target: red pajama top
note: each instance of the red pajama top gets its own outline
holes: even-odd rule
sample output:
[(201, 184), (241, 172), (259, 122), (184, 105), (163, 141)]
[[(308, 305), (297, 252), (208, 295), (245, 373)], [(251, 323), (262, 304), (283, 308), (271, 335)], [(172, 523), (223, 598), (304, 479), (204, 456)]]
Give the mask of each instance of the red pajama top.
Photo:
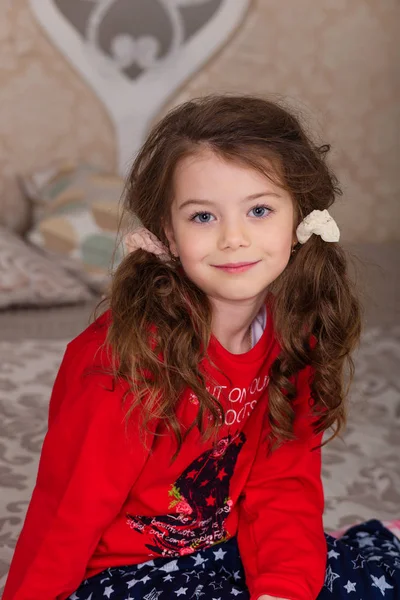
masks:
[[(322, 522), (323, 494), (320, 475), (321, 451), (311, 449), (321, 444), (321, 437), (312, 433), (310, 409), (309, 367), (299, 373), (295, 429), (297, 439), (282, 446), (269, 457), (266, 446), (269, 370), (280, 349), (275, 337), (270, 313), (262, 337), (248, 353), (236, 355), (229, 352), (212, 336), (208, 352), (217, 369), (207, 361), (203, 366), (208, 378), (208, 388), (221, 402), (225, 411), (225, 421), (219, 431), (217, 444), (202, 440), (198, 430), (192, 429), (175, 461), (170, 463), (176, 449), (174, 440), (161, 423), (154, 423), (144, 445), (137, 412), (133, 412), (127, 422), (124, 418), (129, 402), (122, 402), (128, 386), (123, 382), (113, 384), (112, 377), (104, 371), (110, 363), (104, 344), (111, 315), (107, 312), (68, 345), (54, 387), (50, 403), (48, 432), (44, 441), (36, 484), (14, 556), (2, 600), (63, 600), (73, 593), (85, 579), (109, 567), (140, 563), (158, 557), (176, 557), (209, 547), (237, 534), (251, 600), (265, 594), (296, 600), (315, 600), (323, 584), (326, 560), (326, 548)], [(191, 425), (198, 409), (198, 399), (188, 389), (178, 401), (177, 415), (184, 428)]]

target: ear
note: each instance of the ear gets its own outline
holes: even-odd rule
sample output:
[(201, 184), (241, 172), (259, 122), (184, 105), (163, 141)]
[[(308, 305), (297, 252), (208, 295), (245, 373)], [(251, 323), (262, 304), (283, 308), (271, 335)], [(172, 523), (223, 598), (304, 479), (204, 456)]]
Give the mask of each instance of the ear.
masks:
[(168, 241), (171, 254), (176, 257), (180, 256), (179, 255), (175, 239), (175, 237), (172, 226), (169, 224), (165, 224), (164, 227), (164, 231)]
[(296, 246), (299, 242), (298, 243), (297, 233), (296, 233), (299, 222), (300, 215), (298, 215), (298, 209), (295, 208), (294, 213), (293, 233), (292, 236), (292, 248)]

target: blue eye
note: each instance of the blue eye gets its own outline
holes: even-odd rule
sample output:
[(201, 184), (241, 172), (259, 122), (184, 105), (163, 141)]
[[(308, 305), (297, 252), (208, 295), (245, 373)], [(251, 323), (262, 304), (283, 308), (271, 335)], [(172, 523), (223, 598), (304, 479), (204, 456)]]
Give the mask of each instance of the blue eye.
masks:
[[(272, 211), (269, 207), (262, 205), (258, 205), (254, 207), (253, 207), (250, 212), (255, 212), (254, 216), (261, 218), (264, 218), (268, 216)], [(268, 210), (267, 214), (264, 212)]]
[[(201, 224), (206, 224), (211, 222), (214, 218), (212, 214), (208, 212), (200, 211), (202, 212), (197, 212), (193, 214), (189, 217), (189, 220)], [(257, 205), (250, 210), (249, 214), (253, 212), (253, 216), (257, 218), (265, 218), (269, 216), (274, 210), (264, 205)]]
[[(190, 217), (190, 220), (199, 223), (209, 223), (208, 217), (212, 217), (211, 213), (203, 212), (197, 212)], [(197, 218), (199, 217), (200, 219), (198, 220)]]

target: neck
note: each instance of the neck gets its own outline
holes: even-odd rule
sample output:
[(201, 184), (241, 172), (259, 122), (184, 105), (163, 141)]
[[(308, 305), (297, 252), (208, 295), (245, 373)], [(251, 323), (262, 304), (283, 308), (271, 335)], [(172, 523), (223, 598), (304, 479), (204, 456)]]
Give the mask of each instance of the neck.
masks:
[(239, 303), (223, 301), (216, 299), (210, 298), (213, 307), (212, 330), (213, 334), (225, 349), (234, 354), (240, 354), (250, 351), (250, 338), (249, 333), (251, 325), (254, 319), (259, 312), (265, 300), (265, 293), (262, 297), (250, 300), (245, 303)]

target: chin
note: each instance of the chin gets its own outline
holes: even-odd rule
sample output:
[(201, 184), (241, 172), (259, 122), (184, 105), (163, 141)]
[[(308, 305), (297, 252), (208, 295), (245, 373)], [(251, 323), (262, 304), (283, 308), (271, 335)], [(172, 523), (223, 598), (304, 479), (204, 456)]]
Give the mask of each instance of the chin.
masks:
[(225, 288), (224, 290), (211, 290), (209, 295), (218, 299), (233, 302), (241, 302), (254, 300), (259, 298), (259, 297), (267, 292), (268, 284), (261, 288), (249, 289), (249, 287), (244, 285), (242, 286), (236, 285), (240, 289), (230, 290)]

